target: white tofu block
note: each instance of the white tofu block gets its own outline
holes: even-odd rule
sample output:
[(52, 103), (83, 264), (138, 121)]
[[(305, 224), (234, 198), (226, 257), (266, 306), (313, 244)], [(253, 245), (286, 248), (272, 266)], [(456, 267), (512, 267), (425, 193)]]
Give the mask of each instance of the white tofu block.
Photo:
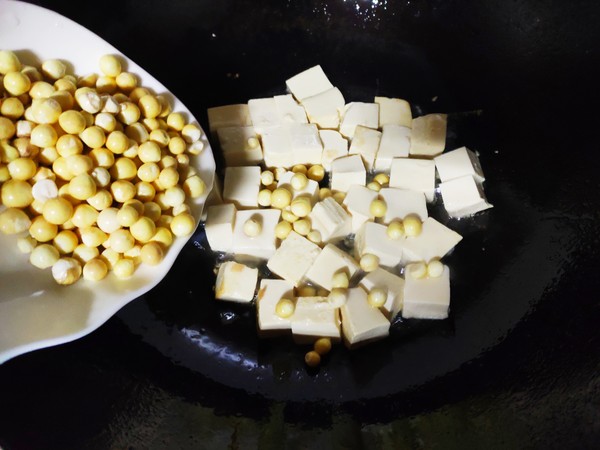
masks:
[(431, 157), (436, 156), (442, 153), (445, 147), (447, 123), (447, 114), (430, 114), (413, 119), (412, 124), (411, 144), (410, 155), (417, 156)]
[(397, 98), (379, 97), (375, 97), (374, 102), (379, 104), (379, 126), (383, 127), (386, 125), (393, 125), (402, 126), (410, 128), (412, 125), (412, 116), (410, 104), (405, 100)]
[(272, 279), (261, 279), (260, 286), (257, 297), (257, 311), (258, 325), (259, 329), (264, 331), (269, 330), (287, 330), (291, 329), (291, 319), (279, 317), (276, 313), (276, 306), (282, 298), (293, 300), (293, 291), (294, 287), (292, 283), (284, 280)]
[(354, 185), (349, 188), (343, 203), (352, 216), (352, 232), (355, 233), (359, 230), (366, 221), (373, 218), (370, 212), (370, 205), (378, 196), (377, 192), (364, 186)]
[(346, 105), (345, 105), (339, 130), (342, 135), (350, 139), (354, 137), (355, 130), (358, 125), (374, 129), (378, 129), (379, 125), (379, 105), (375, 103), (352, 102)]
[(374, 166), (375, 170), (389, 172), (393, 158), (405, 157), (409, 157), (411, 129), (407, 127), (393, 124), (386, 124), (383, 128), (379, 147)]
[(320, 65), (316, 65), (286, 80), (287, 87), (294, 96), (300, 102), (307, 98), (318, 94), (334, 87), (333, 86), (325, 74)]
[(347, 192), (352, 185), (360, 185), (364, 186), (366, 182), (366, 172), (362, 158), (358, 155), (349, 155), (349, 156), (338, 158), (331, 162), (330, 184), (332, 190), (337, 191)]
[(304, 107), (310, 123), (313, 123), (319, 126), (319, 128), (337, 129), (340, 123), (339, 110), (343, 109), (345, 104), (345, 100), (342, 94), (338, 88), (334, 87), (325, 91), (302, 100), (302, 104)]
[(348, 292), (347, 302), (340, 309), (344, 342), (349, 346), (353, 346), (359, 343), (372, 341), (384, 338), (389, 334), (390, 323), (383, 313), (377, 308), (372, 307), (368, 302), (367, 297), (367, 293), (361, 288), (350, 288)]
[(300, 197), (306, 197), (310, 199), (313, 205), (317, 202), (318, 198), (319, 186), (318, 182), (309, 179), (306, 186), (299, 190), (292, 189), (291, 180), (295, 173), (291, 171), (286, 171), (280, 178), (277, 183), (277, 187), (285, 187), (292, 192), (293, 199)]
[(435, 191), (435, 164), (433, 160), (409, 158), (396, 158), (392, 160), (389, 186), (402, 189), (406, 189), (424, 193), (428, 202), (434, 201)]
[[(268, 259), (276, 252), (276, 243), (275, 228), (280, 219), (281, 211), (276, 209), (256, 209), (250, 210), (238, 211), (236, 215), (233, 236), (232, 250), (236, 255), (245, 256), (251, 256), (262, 259)], [(248, 236), (244, 231), (244, 224), (251, 219), (257, 221), (261, 227), (259, 234), (255, 236)]]
[(343, 157), (348, 155), (348, 142), (338, 131), (332, 130), (319, 130), (319, 135), (323, 145), (323, 150), (321, 164), (327, 172), (331, 171), (331, 165), (332, 161), (338, 158)]
[(311, 267), (321, 251), (320, 247), (292, 230), (287, 238), (283, 240), (273, 256), (268, 261), (267, 266), (272, 272), (297, 286), (299, 285), (309, 268)]
[(409, 215), (417, 215), (422, 222), (428, 217), (425, 195), (421, 192), (394, 188), (382, 188), (379, 192), (379, 196), (384, 200), (387, 206), (386, 214), (381, 220), (382, 223), (387, 224), (394, 220), (402, 220)]
[(215, 287), (215, 299), (226, 300), (243, 303), (247, 303), (252, 302), (258, 278), (258, 269), (249, 267), (243, 264), (232, 261), (221, 263), (217, 276)]
[(467, 175), (471, 175), (478, 183), (482, 183), (485, 179), (479, 159), (475, 153), (465, 147), (461, 147), (436, 157), (434, 159), (439, 176), (441, 181), (444, 182)]
[(227, 166), (259, 165), (263, 159), (262, 149), (257, 135), (252, 126), (247, 127), (224, 127), (217, 129), (217, 133), (221, 149)]
[(266, 166), (270, 168), (283, 167), (288, 168), (294, 165), (294, 154), (288, 126), (280, 126), (267, 129), (262, 136), (262, 141), (264, 160)]
[(329, 197), (315, 204), (309, 216), (313, 229), (319, 231), (323, 242), (334, 242), (344, 238), (352, 232), (352, 218), (333, 198)]
[(322, 155), (323, 147), (319, 135), (317, 126), (314, 124), (294, 124), (287, 125), (290, 135), (291, 144), (293, 155), (293, 165), (298, 164), (320, 164)]
[(248, 208), (255, 208), (258, 206), (257, 199), (260, 186), (260, 178), (261, 168), (258, 166), (249, 166), (247, 167), (227, 167), (225, 171), (223, 197), (225, 201), (234, 203), (239, 209)]
[(296, 102), (291, 94), (283, 95), (274, 96), (275, 104), (278, 112), (279, 118), (281, 124), (298, 123), (308, 123), (306, 112), (303, 106)]
[(440, 183), (440, 190), (445, 208), (449, 215), (456, 218), (468, 216), (493, 207), (494, 206), (487, 202), (483, 190), (482, 185), (477, 183), (471, 174)]
[(257, 134), (261, 135), (270, 128), (281, 125), (281, 121), (278, 109), (274, 98), (270, 97), (268, 98), (252, 99), (248, 101), (249, 112), (253, 126)]
[(359, 266), (352, 256), (332, 244), (327, 244), (316, 259), (310, 269), (307, 271), (306, 276), (310, 281), (330, 291), (333, 287), (332, 285), (333, 277), (336, 273), (345, 272), (349, 280), (358, 271)]
[(423, 222), (422, 231), (418, 236), (405, 238), (403, 242), (402, 263), (404, 264), (422, 261), (428, 262), (435, 258), (440, 259), (456, 246), (462, 240), (462, 236), (431, 217), (429, 217)]
[(404, 289), (405, 280), (399, 276), (380, 267), (369, 273), (359, 282), (359, 286), (363, 288), (368, 293), (373, 289), (381, 289), (387, 292), (387, 298), (385, 303), (380, 309), (390, 321), (401, 311), (403, 303)]
[(373, 169), (379, 146), (382, 133), (380, 131), (365, 127), (361, 125), (356, 126), (354, 135), (349, 150), (349, 154), (358, 154), (362, 157), (366, 170), (369, 171)]
[(296, 308), (291, 318), (291, 328), (294, 335), (321, 337), (339, 338), (341, 333), (340, 328), (339, 310), (330, 306), (326, 297), (299, 297), (296, 302)]
[(430, 319), (444, 319), (448, 317), (448, 312), (450, 301), (450, 287), (449, 270), (448, 266), (444, 266), (444, 271), (440, 277), (427, 277), (419, 279), (415, 278), (407, 272), (404, 288), (404, 302), (402, 310), (402, 317), (407, 318)]
[(403, 239), (394, 240), (389, 238), (387, 234), (387, 226), (372, 222), (365, 222), (356, 234), (355, 241), (355, 250), (359, 258), (366, 254), (372, 254), (379, 257), (380, 266), (389, 268), (393, 268), (399, 264), (402, 258), (403, 248)]
[(210, 133), (214, 136), (217, 129), (224, 127), (242, 127), (251, 126), (252, 122), (250, 118), (249, 110), (247, 104), (233, 104), (223, 106), (208, 108), (207, 110)]
[(213, 251), (228, 252), (232, 251), (233, 237), (233, 227), (235, 222), (236, 212), (235, 204), (223, 204), (221, 205), (212, 205), (207, 208), (207, 216), (205, 224), (205, 231), (208, 242)]

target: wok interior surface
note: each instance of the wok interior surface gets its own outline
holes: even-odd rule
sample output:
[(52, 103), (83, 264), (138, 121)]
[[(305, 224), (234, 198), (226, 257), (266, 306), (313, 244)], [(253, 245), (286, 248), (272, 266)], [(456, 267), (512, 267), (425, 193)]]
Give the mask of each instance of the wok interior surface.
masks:
[(447, 321), (395, 323), (390, 339), (353, 352), (338, 347), (316, 373), (304, 370), (303, 350), (286, 341), (258, 341), (252, 310), (212, 301), (212, 262), (201, 228), (189, 242), (166, 279), (144, 297), (130, 304), (98, 331), (79, 341), (19, 357), (0, 367), (0, 446), (10, 448), (117, 448), (196, 448), (298, 446), (311, 435), (315, 448), (328, 448), (332, 442), (345, 448), (481, 448), (593, 447), (600, 437), (598, 407), (599, 334), (598, 179), (597, 127), (599, 38), (595, 27), (600, 9), (593, 1), (569, 5), (557, 1), (425, 2), (353, 1), (307, 2), (253, 1), (177, 2), (103, 2), (102, 8), (72, 8), (70, 2), (38, 2), (81, 23), (120, 49), (171, 89), (207, 127), (205, 108), (281, 93), (287, 77), (318, 63), (349, 100), (370, 101), (375, 94), (409, 99), (417, 113), (449, 112), (449, 148), (464, 145), (479, 152), (486, 178), (485, 189), (494, 209), (470, 219), (448, 223), (466, 237), (447, 260), (452, 270), (451, 318)]

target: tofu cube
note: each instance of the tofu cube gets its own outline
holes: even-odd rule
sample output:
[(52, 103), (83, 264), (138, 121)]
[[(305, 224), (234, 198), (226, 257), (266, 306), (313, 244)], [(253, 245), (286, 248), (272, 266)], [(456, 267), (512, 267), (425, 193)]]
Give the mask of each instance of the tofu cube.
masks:
[(343, 203), (352, 216), (352, 232), (356, 233), (366, 221), (373, 218), (370, 211), (370, 206), (373, 200), (374, 200), (378, 197), (378, 193), (364, 186), (356, 185), (352, 185), (349, 189)]
[(291, 325), (292, 333), (297, 337), (309, 337), (318, 338), (322, 337), (339, 338), (341, 334), (339, 314), (339, 309), (331, 307), (326, 297), (298, 297), (296, 303), (296, 308), (291, 318)]
[(417, 215), (422, 222), (428, 217), (425, 195), (421, 192), (394, 188), (382, 188), (379, 192), (379, 196), (385, 201), (387, 208), (385, 216), (381, 219), (381, 223), (388, 224), (394, 220), (402, 220), (409, 215)]
[(462, 239), (461, 235), (447, 227), (431, 217), (428, 217), (423, 223), (421, 232), (418, 236), (412, 237), (406, 237), (403, 241), (402, 264), (423, 261), (428, 262), (435, 258), (440, 259), (456, 246)]
[(232, 251), (233, 239), (233, 227), (235, 222), (236, 212), (235, 204), (223, 204), (221, 205), (212, 205), (207, 208), (207, 216), (205, 224), (205, 231), (208, 242), (213, 251), (228, 252)]
[(225, 171), (223, 197), (225, 201), (234, 203), (238, 209), (251, 208), (255, 208), (258, 206), (257, 199), (260, 186), (260, 178), (261, 168), (258, 166), (250, 166), (248, 167), (227, 167)]
[(295, 123), (288, 125), (293, 155), (293, 165), (298, 164), (320, 164), (321, 162), (323, 147), (319, 135), (317, 126), (314, 124), (301, 124)]
[(306, 274), (306, 278), (312, 282), (330, 291), (333, 287), (332, 285), (334, 274), (342, 272), (346, 273), (349, 280), (358, 271), (359, 266), (352, 256), (332, 244), (327, 244), (322, 250)]
[(494, 206), (487, 202), (481, 184), (478, 184), (470, 174), (441, 183), (440, 184), (440, 190), (445, 208), (449, 215), (456, 218), (468, 216), (493, 207)]
[(308, 270), (313, 264), (321, 251), (320, 247), (292, 230), (287, 238), (283, 240), (273, 256), (268, 261), (267, 266), (270, 271), (293, 284), (297, 287), (300, 283)]
[(402, 310), (402, 317), (406, 318), (429, 319), (444, 319), (448, 317), (448, 313), (450, 301), (450, 275), (448, 266), (444, 266), (444, 270), (441, 276), (435, 277), (414, 278), (408, 270), (407, 273), (404, 288), (404, 302)]
[(262, 136), (262, 141), (264, 160), (266, 166), (271, 168), (282, 167), (288, 168), (294, 165), (295, 158), (288, 126), (277, 126), (265, 130)]
[(350, 145), (349, 154), (358, 154), (362, 157), (366, 170), (369, 171), (373, 169), (380, 143), (382, 133), (380, 131), (365, 127), (361, 125), (356, 126), (354, 136)]
[(208, 108), (207, 112), (210, 132), (214, 136), (217, 129), (224, 127), (242, 127), (251, 126), (252, 122), (250, 118), (249, 109), (247, 104), (233, 104), (223, 106)]
[(393, 124), (383, 125), (383, 129), (374, 167), (378, 171), (390, 172), (392, 160), (396, 158), (409, 156), (411, 129), (407, 127)]
[(383, 127), (387, 125), (396, 125), (410, 128), (412, 125), (412, 116), (410, 104), (405, 100), (397, 98), (379, 97), (375, 97), (374, 102), (379, 105), (379, 126)]
[(283, 95), (274, 96), (275, 104), (278, 112), (279, 118), (281, 124), (298, 123), (308, 123), (306, 112), (303, 106), (296, 102), (291, 94)]
[(348, 142), (338, 131), (332, 130), (319, 130), (319, 135), (323, 145), (323, 150), (321, 164), (327, 172), (331, 171), (331, 165), (332, 161), (338, 158), (343, 157), (348, 155)]
[(321, 235), (322, 242), (334, 242), (343, 239), (352, 232), (352, 218), (333, 198), (329, 197), (315, 204), (309, 216), (313, 229), (318, 231)]
[(253, 126), (256, 132), (261, 136), (268, 128), (279, 126), (281, 123), (280, 116), (274, 98), (270, 97), (269, 98), (251, 99), (248, 103), (249, 112)]
[(345, 104), (345, 100), (342, 94), (338, 88), (333, 87), (316, 95), (303, 99), (302, 102), (310, 123), (313, 123), (319, 126), (319, 128), (337, 129), (340, 123), (339, 110), (343, 109)]
[(320, 65), (316, 65), (286, 80), (287, 87), (297, 100), (301, 102), (305, 99), (313, 96), (332, 88), (333, 86), (325, 74)]
[(338, 158), (331, 162), (331, 167), (330, 182), (332, 190), (337, 191), (347, 192), (352, 185), (360, 185), (364, 186), (366, 182), (366, 172), (362, 158), (358, 155), (349, 155), (349, 156)]
[(379, 105), (375, 103), (352, 102), (344, 106), (341, 124), (339, 130), (342, 135), (350, 139), (354, 137), (355, 130), (358, 125), (374, 129), (378, 129), (379, 125)]
[(387, 234), (387, 227), (384, 225), (367, 221), (363, 225), (356, 234), (355, 241), (355, 250), (359, 258), (366, 254), (371, 254), (375, 255), (379, 258), (380, 266), (390, 268), (396, 267), (401, 262), (403, 251), (403, 239), (394, 240), (389, 238)]
[(221, 263), (217, 276), (215, 288), (215, 298), (221, 300), (227, 300), (242, 303), (247, 303), (252, 302), (258, 278), (258, 269), (249, 267), (243, 264), (232, 261)]
[[(250, 256), (262, 259), (268, 259), (275, 253), (276, 247), (276, 243), (275, 228), (280, 219), (281, 211), (276, 209), (254, 209), (252, 210), (238, 211), (236, 215), (233, 236), (232, 250), (236, 255), (245, 256)], [(245, 233), (244, 228), (246, 222), (251, 219), (257, 221), (260, 225), (260, 232), (255, 236), (249, 236)]]
[(435, 194), (435, 164), (433, 160), (406, 158), (396, 158), (392, 160), (389, 186), (395, 188), (406, 189), (424, 193), (428, 202), (433, 202)]
[(471, 175), (478, 183), (482, 183), (485, 179), (479, 159), (475, 153), (465, 147), (461, 147), (436, 157), (434, 159), (439, 176), (441, 181), (444, 182), (467, 175)]
[(283, 298), (287, 298), (293, 301), (293, 291), (294, 287), (292, 283), (284, 280), (272, 279), (262, 279), (260, 285), (257, 297), (257, 310), (258, 326), (261, 331), (282, 330), (291, 330), (291, 318), (282, 318), (276, 314), (276, 307), (279, 301)]
[(319, 186), (318, 182), (309, 179), (306, 186), (300, 190), (296, 190), (292, 188), (291, 184), (291, 180), (295, 173), (291, 171), (287, 171), (280, 177), (277, 183), (277, 187), (285, 187), (292, 192), (293, 199), (300, 197), (308, 197), (313, 205), (317, 202), (318, 198)]
[(342, 321), (342, 327), (344, 343), (349, 347), (353, 347), (362, 342), (362, 344), (384, 338), (388, 336), (389, 332), (390, 323), (383, 313), (377, 308), (372, 307), (368, 302), (367, 297), (367, 293), (361, 288), (350, 288), (348, 292), (347, 302), (340, 309)]
[(412, 126), (410, 155), (415, 156), (431, 157), (436, 156), (442, 153), (445, 147), (447, 123), (447, 114), (430, 114), (413, 119)]
[(381, 289), (387, 292), (387, 298), (385, 303), (380, 309), (386, 317), (390, 321), (401, 311), (403, 303), (404, 289), (405, 280), (399, 276), (380, 267), (369, 273), (359, 282), (359, 286), (363, 288), (368, 293), (374, 289)]
[(217, 129), (217, 133), (221, 149), (227, 166), (259, 165), (263, 159), (262, 149), (257, 135), (251, 126), (249, 127), (224, 127)]

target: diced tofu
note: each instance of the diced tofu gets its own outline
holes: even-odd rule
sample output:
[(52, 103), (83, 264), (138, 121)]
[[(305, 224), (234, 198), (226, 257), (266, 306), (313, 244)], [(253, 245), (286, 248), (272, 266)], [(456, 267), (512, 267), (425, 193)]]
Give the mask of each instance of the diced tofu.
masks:
[(355, 130), (358, 125), (374, 129), (378, 129), (379, 123), (379, 105), (375, 103), (352, 102), (346, 105), (345, 105), (339, 130), (342, 135), (350, 139), (354, 137)]
[(448, 266), (444, 266), (444, 271), (440, 277), (434, 277), (414, 278), (408, 269), (404, 287), (404, 302), (402, 310), (402, 317), (407, 318), (430, 319), (444, 319), (448, 317), (448, 312), (450, 301), (450, 276)]
[[(275, 253), (276, 247), (276, 243), (275, 228), (280, 219), (281, 211), (277, 209), (258, 209), (252, 210), (237, 211), (233, 233), (233, 241), (232, 250), (236, 255), (247, 256), (251, 256), (262, 259), (268, 259)], [(251, 219), (257, 221), (260, 225), (260, 232), (255, 236), (248, 236), (244, 230), (244, 224)]]
[(389, 124), (411, 128), (412, 124), (412, 116), (410, 104), (405, 100), (397, 98), (375, 97), (374, 102), (379, 104), (379, 126), (382, 127)]
[(263, 152), (265, 165), (270, 168), (283, 167), (288, 168), (294, 166), (294, 154), (288, 126), (279, 126), (268, 129), (264, 132), (262, 136)]
[(386, 214), (381, 220), (382, 223), (387, 224), (394, 220), (402, 220), (409, 215), (417, 215), (423, 222), (428, 216), (425, 196), (422, 192), (393, 188), (382, 188), (379, 192), (379, 196), (384, 200), (387, 206)]
[(382, 289), (387, 291), (387, 299), (381, 310), (390, 321), (395, 317), (402, 308), (403, 302), (404, 288), (405, 280), (399, 276), (380, 267), (368, 273), (358, 284), (369, 293), (373, 289)]
[(330, 171), (332, 161), (340, 157), (348, 156), (348, 142), (338, 131), (332, 130), (320, 130), (319, 133), (323, 146), (323, 150), (321, 164), (326, 171)]
[(329, 197), (315, 204), (309, 216), (313, 229), (319, 231), (323, 242), (334, 242), (343, 238), (352, 232), (352, 218), (333, 198)]
[(429, 216), (423, 223), (421, 232), (418, 236), (412, 237), (407, 237), (403, 242), (402, 260), (403, 264), (422, 261), (428, 262), (436, 258), (440, 259), (456, 246), (462, 240), (462, 236)]
[(239, 209), (248, 208), (255, 208), (258, 206), (257, 199), (260, 186), (260, 178), (261, 168), (258, 166), (249, 166), (247, 167), (227, 167), (225, 171), (223, 197), (225, 201), (234, 203)]
[(274, 98), (270, 97), (269, 98), (251, 99), (248, 103), (249, 112), (254, 130), (260, 135), (270, 128), (278, 126), (281, 124), (280, 116)]
[(407, 127), (393, 124), (383, 125), (383, 129), (374, 167), (378, 171), (382, 171), (389, 172), (393, 158), (405, 157), (409, 157), (411, 129)]
[(213, 251), (230, 252), (232, 248), (233, 238), (233, 227), (235, 222), (236, 210), (235, 205), (231, 204), (224, 204), (220, 205), (212, 205), (207, 208), (207, 216), (205, 224), (205, 231), (208, 242)]
[(255, 132), (253, 127), (222, 127), (217, 130), (218, 137), (221, 149), (227, 166), (259, 165), (263, 159), (262, 149), (258, 137)]
[(248, 303), (252, 301), (257, 283), (258, 277), (258, 269), (249, 267), (243, 264), (232, 261), (221, 263), (217, 276), (215, 288), (215, 299), (226, 300), (243, 303)]
[(494, 206), (487, 202), (481, 185), (477, 183), (471, 174), (440, 183), (440, 190), (445, 208), (449, 215), (456, 218), (468, 216), (492, 207)]
[(430, 114), (413, 119), (412, 124), (411, 144), (410, 155), (417, 156), (431, 157), (436, 156), (442, 153), (445, 147), (447, 123), (447, 114)]
[(289, 124), (289, 129), (292, 149), (294, 158), (293, 161), (293, 165), (298, 164), (320, 164), (322, 155), (323, 147), (319, 135), (317, 126), (314, 124)]
[(344, 341), (347, 346), (351, 347), (360, 343), (364, 343), (384, 338), (389, 335), (390, 322), (378, 308), (374, 308), (368, 303), (367, 294), (362, 288), (352, 288), (348, 290), (347, 302), (340, 309), (342, 320), (342, 328)]
[(258, 325), (259, 329), (264, 331), (269, 330), (287, 330), (291, 329), (291, 319), (279, 317), (276, 313), (276, 307), (279, 301), (283, 298), (293, 300), (293, 291), (294, 287), (292, 283), (284, 280), (272, 279), (262, 279), (260, 285), (257, 297), (257, 309)]
[(308, 197), (313, 205), (315, 204), (318, 199), (319, 186), (318, 182), (309, 179), (306, 185), (303, 189), (297, 190), (293, 189), (291, 185), (291, 180), (295, 173), (291, 171), (288, 171), (279, 178), (277, 185), (279, 187), (285, 187), (291, 191), (294, 199), (300, 197)]
[(274, 100), (278, 111), (279, 119), (281, 124), (294, 123), (308, 123), (306, 112), (303, 106), (297, 103), (291, 94), (283, 95), (274, 96)]
[(320, 247), (310, 241), (292, 230), (287, 238), (283, 240), (273, 256), (268, 261), (267, 266), (272, 272), (297, 286), (299, 285), (307, 271), (311, 267), (321, 251)]
[(320, 65), (316, 65), (286, 80), (287, 87), (297, 100), (301, 102), (307, 98), (318, 94), (334, 87), (333, 86), (325, 74)]
[(467, 175), (471, 175), (478, 183), (482, 183), (485, 179), (479, 159), (475, 153), (465, 147), (461, 147), (436, 157), (434, 159), (439, 176), (441, 181), (444, 182)]
[(352, 185), (360, 185), (364, 186), (366, 182), (366, 172), (362, 158), (358, 155), (349, 155), (349, 156), (338, 158), (331, 162), (331, 167), (330, 182), (332, 190), (337, 191), (347, 192)]
[(387, 234), (387, 226), (372, 222), (365, 222), (356, 234), (355, 241), (355, 250), (359, 258), (366, 254), (371, 254), (375, 255), (379, 258), (380, 266), (393, 268), (399, 264), (402, 258), (403, 250), (403, 239), (394, 240), (389, 238)]
[(291, 318), (291, 328), (294, 335), (304, 336), (340, 338), (340, 327), (339, 310), (331, 307), (326, 297), (299, 297), (296, 302), (296, 308), (294, 313)]
[(234, 104), (232, 105), (228, 105), (216, 107), (208, 108), (207, 112), (210, 132), (214, 136), (217, 129), (224, 127), (242, 127), (251, 126), (252, 124), (247, 104)]
[(424, 193), (428, 202), (434, 201), (435, 191), (435, 164), (433, 160), (418, 159), (410, 158), (396, 158), (392, 160), (389, 186), (402, 189), (406, 189)]
[(373, 218), (370, 211), (370, 205), (378, 196), (377, 192), (364, 186), (354, 185), (349, 188), (343, 203), (351, 214), (352, 218), (352, 232), (356, 233), (366, 221)]
[(334, 87), (325, 91), (302, 100), (302, 104), (306, 111), (309, 121), (317, 125), (321, 128), (338, 129), (340, 120), (339, 111), (345, 106), (345, 100), (342, 94), (338, 88)]
[(327, 244), (320, 253), (309, 270), (307, 271), (306, 276), (310, 281), (328, 290), (332, 289), (333, 278), (336, 273), (343, 272), (347, 274), (349, 280), (358, 271), (359, 267), (357, 263), (352, 256), (332, 244)]
[(354, 136), (350, 145), (349, 154), (358, 154), (362, 157), (366, 170), (369, 171), (373, 169), (374, 164), (381, 138), (382, 132), (359, 125), (356, 126)]

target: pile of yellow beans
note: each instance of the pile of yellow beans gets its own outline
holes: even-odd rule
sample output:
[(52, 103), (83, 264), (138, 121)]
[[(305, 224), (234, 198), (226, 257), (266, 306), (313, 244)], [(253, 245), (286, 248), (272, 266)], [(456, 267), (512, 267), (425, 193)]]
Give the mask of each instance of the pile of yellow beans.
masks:
[(158, 265), (175, 237), (191, 235), (196, 224), (186, 200), (204, 195), (206, 186), (189, 160), (203, 151), (202, 130), (196, 125), (187, 122), (183, 113), (173, 112), (167, 99), (139, 85), (137, 76), (123, 70), (120, 58), (110, 55), (101, 56), (99, 63), (100, 73), (79, 78), (67, 72), (65, 63), (58, 60), (45, 61), (39, 68), (23, 65), (13, 51), (0, 50), (0, 231), (6, 234), (16, 234), (19, 251), (29, 254), (30, 263), (41, 269), (51, 268), (54, 279), (60, 284), (72, 284), (82, 277), (87, 280), (97, 281), (105, 278), (111, 270), (117, 278), (129, 278), (140, 263)]

